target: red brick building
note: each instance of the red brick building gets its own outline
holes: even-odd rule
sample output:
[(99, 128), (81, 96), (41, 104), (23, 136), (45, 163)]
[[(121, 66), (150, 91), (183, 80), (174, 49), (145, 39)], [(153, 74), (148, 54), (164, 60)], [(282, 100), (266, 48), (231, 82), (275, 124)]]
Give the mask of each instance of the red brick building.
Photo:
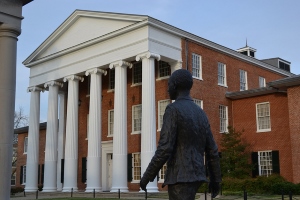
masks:
[[(197, 104), (202, 107), (209, 117), (213, 134), (218, 144), (222, 133), (226, 132), (228, 125), (245, 130), (244, 138), (251, 142), (255, 162), (274, 157), (279, 163), (268, 161), (267, 165), (258, 165), (258, 175), (269, 174), (278, 172), (291, 182), (300, 182), (299, 168), (300, 164), (295, 160), (299, 154), (297, 139), (299, 142), (297, 119), (298, 108), (296, 98), (299, 94), (297, 88), (284, 86), (284, 93), (280, 89), (271, 89), (281, 84), (281, 80), (294, 80), (295, 76), (289, 72), (290, 63), (278, 58), (261, 61), (255, 58), (255, 49), (247, 46), (235, 51), (184, 31), (147, 16), (132, 15), (84, 11), (77, 10), (34, 52), (24, 62), (25, 66), (29, 67), (31, 72), (30, 80), (31, 104), (29, 129), (16, 130), (19, 134), (17, 184), (26, 185), (25, 190), (34, 192), (38, 185), (43, 183), (44, 191), (67, 191), (71, 190), (100, 191), (138, 191), (140, 176), (146, 168), (156, 148), (165, 107), (170, 102), (167, 91), (167, 83), (169, 75), (176, 69), (183, 68), (190, 71), (195, 79), (191, 94)], [(39, 129), (39, 96), (43, 87), (49, 89), (47, 129), (44, 125)], [(164, 166), (159, 175), (159, 179), (148, 185), (148, 191), (155, 192), (161, 189), (165, 170)], [(257, 108), (261, 115), (259, 120), (262, 124), (257, 125)], [(271, 88), (267, 87), (266, 83), (273, 84)], [(29, 150), (24, 155), (26, 144)], [(257, 129), (258, 126), (264, 127), (262, 131)]]

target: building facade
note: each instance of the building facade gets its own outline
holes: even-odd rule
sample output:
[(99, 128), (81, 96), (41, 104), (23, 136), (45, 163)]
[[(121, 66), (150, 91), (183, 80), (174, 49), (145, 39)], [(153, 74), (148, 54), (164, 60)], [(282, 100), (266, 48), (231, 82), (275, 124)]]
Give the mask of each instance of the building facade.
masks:
[[(99, 191), (123, 192), (139, 190), (139, 180), (155, 152), (163, 120), (164, 109), (170, 102), (167, 91), (167, 82), (172, 72), (181, 68), (189, 70), (195, 79), (191, 94), (197, 104), (202, 107), (209, 117), (213, 134), (218, 144), (222, 133), (227, 132), (227, 125), (235, 125), (235, 102), (227, 96), (229, 92), (246, 91), (261, 87), (266, 87), (266, 83), (295, 76), (288, 71), (259, 60), (254, 57), (253, 48), (245, 47), (249, 55), (240, 50), (235, 51), (184, 31), (148, 16), (98, 12), (77, 10), (59, 27), (24, 61), (24, 65), (30, 68), (30, 84), (28, 90), (31, 94), (29, 129), (19, 134), (19, 144), (26, 147), (18, 150), (17, 183), (25, 186), (25, 191), (36, 191), (38, 185), (42, 183), (44, 192), (85, 190), (86, 192)], [(40, 130), (39, 125), (40, 96), (44, 89), (48, 90), (48, 114), (46, 130)], [(150, 182), (147, 188), (149, 192), (158, 192), (161, 188), (166, 167), (165, 165), (154, 182)], [(282, 173), (289, 180), (299, 182), (298, 178)]]

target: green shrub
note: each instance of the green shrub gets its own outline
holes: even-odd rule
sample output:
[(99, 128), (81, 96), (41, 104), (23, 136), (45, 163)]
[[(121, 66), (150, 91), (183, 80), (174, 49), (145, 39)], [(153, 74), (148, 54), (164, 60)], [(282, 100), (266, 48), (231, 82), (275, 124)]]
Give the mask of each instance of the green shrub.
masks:
[(278, 175), (272, 175), (268, 177), (262, 176), (255, 178), (240, 179), (232, 178), (223, 178), (222, 185), (222, 190), (226, 193), (242, 192), (244, 190), (251, 193), (256, 194), (281, 194), (282, 190), (283, 190), (285, 194), (288, 194), (290, 190), (293, 194), (300, 194), (300, 184), (294, 184), (286, 181), (285, 179)]

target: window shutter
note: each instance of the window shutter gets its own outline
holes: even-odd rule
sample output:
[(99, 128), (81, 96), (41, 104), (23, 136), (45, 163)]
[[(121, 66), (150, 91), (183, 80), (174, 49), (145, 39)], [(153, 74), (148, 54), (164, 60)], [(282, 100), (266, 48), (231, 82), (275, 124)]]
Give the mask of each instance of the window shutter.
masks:
[(127, 171), (128, 169), (128, 175), (127, 173), (128, 177), (127, 175), (128, 181), (129, 182), (131, 182), (133, 180), (132, 173), (132, 154), (128, 154), (127, 161), (128, 166)]
[(82, 183), (85, 183), (86, 181), (86, 169), (87, 171), (86, 165), (87, 161), (86, 163), (87, 160), (86, 157), (82, 157), (82, 181), (81, 179)]
[(64, 159), (61, 159), (61, 183), (64, 183)]
[(42, 170), (41, 175), (41, 183), (44, 184), (44, 164), (42, 164), (41, 168), (42, 166), (42, 169), (41, 172)]
[(40, 184), (40, 165), (38, 165), (38, 184)]
[(252, 171), (252, 177), (255, 177), (259, 175), (259, 171), (258, 160), (258, 152), (252, 152), (251, 155), (253, 168)]
[(272, 167), (273, 173), (280, 174), (280, 170), (279, 155), (279, 151), (272, 151)]
[(24, 183), (23, 182), (23, 166), (21, 166), (20, 171), (20, 184)]

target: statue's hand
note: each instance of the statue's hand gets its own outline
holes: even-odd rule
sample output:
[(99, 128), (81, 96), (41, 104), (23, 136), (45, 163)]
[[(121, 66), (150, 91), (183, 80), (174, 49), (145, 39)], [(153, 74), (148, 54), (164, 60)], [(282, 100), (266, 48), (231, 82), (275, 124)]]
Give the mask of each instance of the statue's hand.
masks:
[(213, 199), (214, 198), (219, 194), (220, 187), (220, 183), (218, 182), (210, 182), (209, 185), (209, 191), (211, 194)]
[(140, 188), (145, 191), (146, 191), (146, 187), (149, 182), (149, 179), (144, 176), (143, 176), (140, 182)]

